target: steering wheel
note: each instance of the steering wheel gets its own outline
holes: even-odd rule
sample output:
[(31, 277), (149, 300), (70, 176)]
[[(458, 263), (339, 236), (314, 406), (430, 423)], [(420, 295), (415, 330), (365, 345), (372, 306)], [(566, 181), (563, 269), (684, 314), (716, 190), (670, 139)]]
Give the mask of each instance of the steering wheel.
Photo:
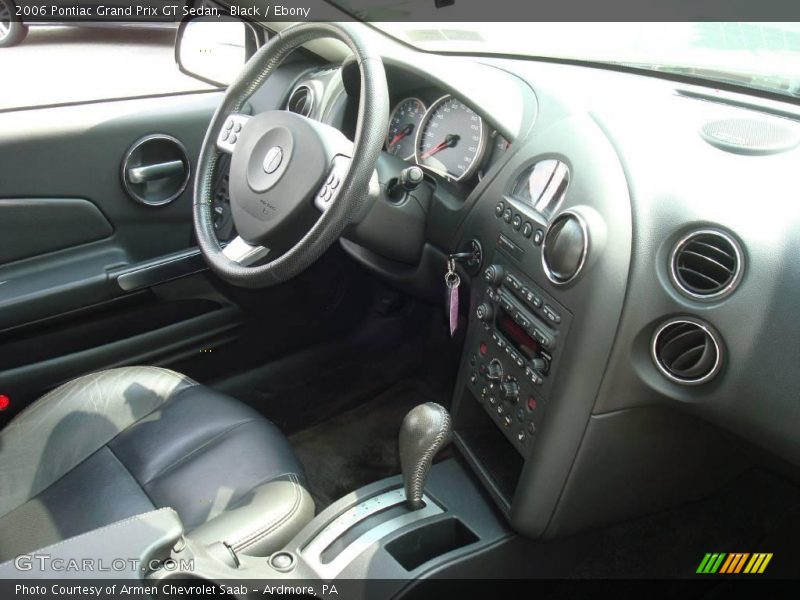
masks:
[[(381, 152), (389, 115), (389, 101), (385, 73), (380, 56), (370, 52), (356, 31), (334, 23), (300, 23), (279, 33), (254, 54), (226, 92), (210, 123), (201, 149), (195, 182), (193, 209), (194, 225), (199, 247), (210, 268), (223, 279), (235, 285), (254, 288), (272, 286), (294, 277), (315, 262), (364, 211), (370, 198), (368, 191), (378, 157)], [(294, 49), (317, 38), (335, 38), (345, 43), (351, 50), (360, 70), (360, 99), (354, 143), (336, 129), (289, 111), (273, 110), (250, 116), (241, 112), (250, 97)], [(232, 215), (238, 236), (223, 248), (216, 237), (212, 220), (212, 203), (215, 169), (222, 152), (230, 154), (229, 191)]]

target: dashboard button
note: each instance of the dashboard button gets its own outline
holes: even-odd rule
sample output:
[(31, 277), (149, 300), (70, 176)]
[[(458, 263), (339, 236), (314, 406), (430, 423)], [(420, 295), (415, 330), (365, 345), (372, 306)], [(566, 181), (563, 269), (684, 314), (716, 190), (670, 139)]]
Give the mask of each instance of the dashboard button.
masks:
[(543, 309), (543, 313), (547, 319), (557, 324), (561, 322), (561, 317), (550, 305), (545, 305)]
[(510, 223), (511, 222), (513, 217), (512, 215), (512, 211), (510, 208), (506, 208), (504, 212), (503, 213), (503, 219), (506, 223)]
[(537, 229), (535, 233), (533, 235), (533, 241), (534, 245), (539, 246), (541, 245), (544, 238), (544, 234), (543, 230), (539, 229)]
[(522, 225), (521, 215), (517, 214), (518, 215), (514, 215), (512, 221), (512, 225), (515, 230), (519, 231)]
[(522, 229), (522, 233), (525, 238), (529, 238), (532, 236), (533, 228), (532, 224), (529, 222), (525, 222), (523, 225)]
[(496, 205), (495, 210), (495, 214), (497, 218), (499, 218), (503, 215), (505, 208), (505, 203), (501, 201)]

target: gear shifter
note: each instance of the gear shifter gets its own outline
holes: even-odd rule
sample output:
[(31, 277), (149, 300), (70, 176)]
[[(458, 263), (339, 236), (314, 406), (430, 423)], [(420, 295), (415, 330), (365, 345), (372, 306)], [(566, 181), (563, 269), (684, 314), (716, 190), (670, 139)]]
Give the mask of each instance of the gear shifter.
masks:
[(427, 402), (412, 409), (403, 420), (399, 437), (399, 451), (407, 504), (412, 511), (424, 507), (422, 499), (425, 483), (434, 457), (439, 450), (449, 443), (451, 436), (451, 419), (447, 410), (437, 403)]

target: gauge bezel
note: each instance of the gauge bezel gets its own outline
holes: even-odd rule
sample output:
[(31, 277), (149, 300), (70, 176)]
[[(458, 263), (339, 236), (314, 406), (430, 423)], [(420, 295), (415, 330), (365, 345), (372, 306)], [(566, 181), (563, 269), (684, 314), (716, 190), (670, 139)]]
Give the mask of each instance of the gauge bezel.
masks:
[[(483, 160), (487, 145), (488, 131), (488, 127), (482, 117), (464, 101), (457, 98), (451, 94), (445, 94), (432, 103), (423, 116), (415, 139), (414, 150), (414, 159), (417, 165), (441, 176), (444, 176), (453, 181), (457, 182), (470, 177), (480, 168)], [(468, 106), (478, 118), (480, 122), (480, 138), (475, 158), (469, 166), (460, 176), (456, 176), (447, 171), (441, 171), (423, 163), (420, 157), (420, 137), (427, 123), (436, 109), (442, 104), (452, 98)]]
[[(395, 114), (401, 105), (411, 100), (415, 100), (423, 107), (422, 114), (420, 118), (420, 129), (428, 110), (427, 105), (423, 100), (415, 96), (409, 96), (399, 100), (391, 111), (387, 125), (387, 134), (384, 141), (384, 147), (387, 153), (389, 151), (388, 147), (389, 137), (389, 130)], [(414, 142), (414, 151), (409, 155), (404, 157), (399, 156), (397, 157), (407, 161), (416, 160), (416, 137), (418, 132), (415, 132), (413, 140)]]

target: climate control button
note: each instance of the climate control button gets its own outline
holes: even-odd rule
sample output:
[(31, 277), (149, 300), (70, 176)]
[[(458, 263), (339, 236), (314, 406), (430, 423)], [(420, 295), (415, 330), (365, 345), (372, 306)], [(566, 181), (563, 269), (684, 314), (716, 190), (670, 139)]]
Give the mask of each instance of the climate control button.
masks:
[(486, 378), (491, 381), (501, 381), (503, 374), (503, 368), (502, 364), (499, 360), (495, 358), (488, 364)]
[(485, 302), (478, 305), (476, 309), (476, 315), (478, 319), (484, 322), (490, 322), (492, 318), (493, 314), (492, 306)]
[(501, 391), (503, 399), (510, 402), (514, 403), (518, 401), (519, 393), (519, 388), (518, 384), (514, 381), (505, 381), (501, 386)]
[(503, 267), (499, 265), (495, 264), (488, 266), (484, 272), (484, 279), (489, 283), (496, 286), (500, 284), (503, 280), (504, 276), (504, 271)]

